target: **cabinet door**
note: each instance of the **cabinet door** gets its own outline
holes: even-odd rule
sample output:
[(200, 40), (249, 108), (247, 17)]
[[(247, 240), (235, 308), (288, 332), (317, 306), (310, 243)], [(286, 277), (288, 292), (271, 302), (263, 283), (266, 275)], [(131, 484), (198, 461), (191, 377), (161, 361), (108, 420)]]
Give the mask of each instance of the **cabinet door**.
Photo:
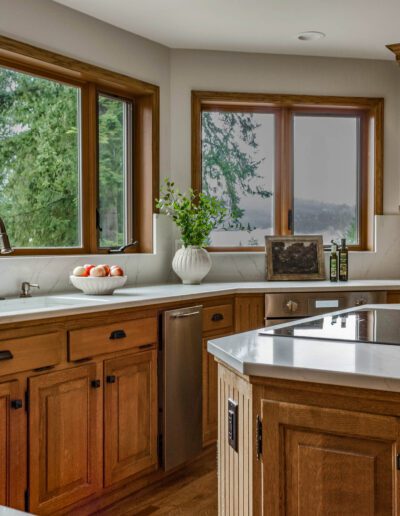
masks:
[(24, 508), (24, 492), (26, 488), (26, 453), (27, 447), (25, 426), (26, 424), (26, 413), (23, 406), (22, 388), (17, 380), (4, 383), (0, 383), (0, 506), (7, 506), (23, 510)]
[(243, 332), (264, 327), (265, 305), (265, 297), (263, 293), (259, 295), (243, 296), (237, 296), (235, 300), (235, 332)]
[(395, 417), (383, 416), (325, 408), (305, 406), (280, 402), (262, 401), (263, 432), (263, 506), (265, 515), (325, 516), (329, 515), (354, 516), (392, 515), (396, 513), (395, 502), (396, 476), (395, 459), (398, 448), (399, 422)]
[(127, 355), (120, 358), (105, 361), (105, 482), (107, 486), (147, 469), (157, 464), (157, 350), (153, 350), (135, 354)]
[(102, 473), (102, 388), (97, 381), (99, 374), (95, 363), (29, 378), (30, 396), (29, 433), (30, 441), (29, 463), (30, 493), (30, 512), (48, 514), (77, 501), (95, 492), (101, 487)]

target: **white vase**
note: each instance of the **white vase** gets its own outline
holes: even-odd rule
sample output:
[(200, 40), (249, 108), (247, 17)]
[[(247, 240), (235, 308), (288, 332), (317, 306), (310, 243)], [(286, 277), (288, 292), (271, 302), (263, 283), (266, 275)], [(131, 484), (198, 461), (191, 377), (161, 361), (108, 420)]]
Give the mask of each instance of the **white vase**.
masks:
[(176, 252), (172, 263), (172, 267), (174, 271), (181, 279), (183, 284), (200, 284), (203, 278), (207, 275), (211, 268), (211, 259), (208, 252), (204, 249), (197, 246), (188, 246), (181, 248)]

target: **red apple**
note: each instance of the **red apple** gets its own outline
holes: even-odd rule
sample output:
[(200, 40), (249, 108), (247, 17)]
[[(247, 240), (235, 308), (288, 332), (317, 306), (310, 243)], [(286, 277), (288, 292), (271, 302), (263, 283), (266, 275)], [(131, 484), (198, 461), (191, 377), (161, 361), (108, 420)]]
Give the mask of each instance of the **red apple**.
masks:
[(106, 275), (106, 270), (101, 266), (95, 266), (97, 267), (93, 267), (90, 271), (90, 276), (93, 277), (105, 277)]
[(111, 276), (124, 276), (124, 272), (122, 268), (119, 266), (112, 266), (111, 269), (111, 273), (110, 271)]
[(109, 276), (110, 274), (110, 266), (107, 264), (101, 264), (100, 266), (104, 268), (106, 272), (106, 275)]
[(89, 276), (90, 275), (90, 271), (95, 267), (95, 265), (89, 264), (85, 264), (84, 267), (86, 271), (87, 274), (85, 275)]

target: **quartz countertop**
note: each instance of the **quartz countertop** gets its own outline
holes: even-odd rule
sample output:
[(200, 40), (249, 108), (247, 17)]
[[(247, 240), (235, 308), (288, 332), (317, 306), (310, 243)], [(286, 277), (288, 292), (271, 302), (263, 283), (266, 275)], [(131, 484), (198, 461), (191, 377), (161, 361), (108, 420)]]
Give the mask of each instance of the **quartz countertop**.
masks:
[[(400, 392), (400, 346), (327, 340), (322, 340), (288, 337), (269, 336), (261, 334), (256, 330), (208, 341), (208, 351), (231, 368), (244, 375), (294, 380)], [(370, 308), (386, 308), (400, 311), (400, 304), (363, 305), (363, 309)], [(357, 307), (328, 314), (341, 314), (356, 311)], [(276, 327), (292, 326), (294, 322), (276, 325)], [(319, 319), (319, 316), (306, 319), (310, 321)]]
[(63, 293), (44, 296), (36, 296), (26, 299), (7, 299), (0, 302), (0, 324), (7, 324), (15, 322), (86, 313), (115, 309), (164, 304), (171, 302), (187, 301), (226, 294), (247, 293), (301, 292), (348, 291), (379, 290), (400, 290), (400, 279), (389, 280), (354, 280), (346, 282), (332, 283), (328, 281), (243, 282), (227, 283), (204, 283), (199, 285), (166, 284), (135, 287), (128, 287), (115, 291), (112, 296), (87, 296), (77, 291), (73, 293)]

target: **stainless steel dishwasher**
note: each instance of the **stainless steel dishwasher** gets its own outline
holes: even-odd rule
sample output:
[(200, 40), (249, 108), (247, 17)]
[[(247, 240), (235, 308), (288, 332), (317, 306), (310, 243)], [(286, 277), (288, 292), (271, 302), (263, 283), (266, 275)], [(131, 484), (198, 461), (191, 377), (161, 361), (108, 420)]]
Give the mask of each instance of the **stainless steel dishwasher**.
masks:
[(162, 348), (160, 353), (161, 371), (160, 412), (162, 448), (161, 452), (163, 468), (169, 470), (185, 462), (198, 454), (202, 449), (202, 306), (194, 306), (187, 308), (165, 311), (162, 318)]

